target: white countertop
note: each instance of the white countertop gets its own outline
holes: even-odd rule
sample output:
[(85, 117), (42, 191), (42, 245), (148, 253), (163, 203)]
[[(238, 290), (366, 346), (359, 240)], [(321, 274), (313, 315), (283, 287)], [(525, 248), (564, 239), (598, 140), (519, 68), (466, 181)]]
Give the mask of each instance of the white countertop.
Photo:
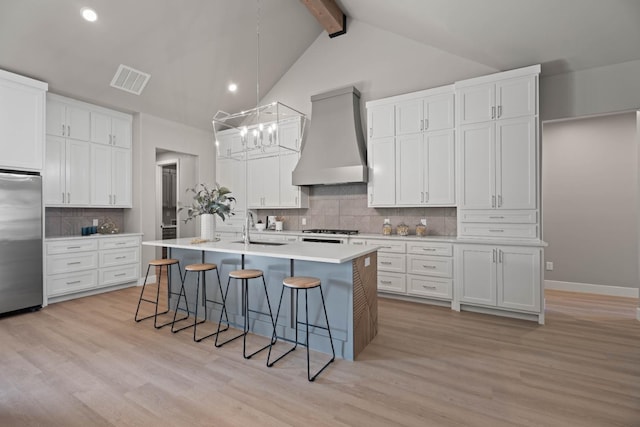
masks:
[[(191, 243), (195, 238), (172, 239), (151, 241), (144, 241), (142, 245), (205, 251), (230, 253), (277, 258), (300, 260), (337, 264), (346, 262), (367, 254), (377, 251), (377, 247), (371, 246), (361, 246), (326, 243), (292, 242), (285, 242), (281, 245), (263, 245), (256, 243), (246, 245), (237, 239), (222, 239), (215, 242)], [(259, 237), (257, 231), (252, 239), (259, 242)]]
[(85, 236), (77, 235), (73, 236), (53, 237), (48, 237), (44, 240), (48, 242), (53, 241), (67, 240), (74, 239), (79, 239), (102, 238), (114, 238), (121, 237), (138, 236), (142, 236), (144, 233), (125, 233), (103, 234), (98, 233)]

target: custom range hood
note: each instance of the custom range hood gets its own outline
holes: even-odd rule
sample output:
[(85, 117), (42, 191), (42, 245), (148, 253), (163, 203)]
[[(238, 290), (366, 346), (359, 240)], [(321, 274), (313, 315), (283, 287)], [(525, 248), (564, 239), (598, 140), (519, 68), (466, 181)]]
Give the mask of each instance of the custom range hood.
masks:
[(349, 183), (367, 183), (368, 173), (366, 162), (366, 151), (360, 117), (360, 94), (358, 90), (350, 86), (311, 97), (312, 105), (311, 123), (307, 137), (303, 146), (300, 159), (292, 174), (292, 185), (323, 185)]

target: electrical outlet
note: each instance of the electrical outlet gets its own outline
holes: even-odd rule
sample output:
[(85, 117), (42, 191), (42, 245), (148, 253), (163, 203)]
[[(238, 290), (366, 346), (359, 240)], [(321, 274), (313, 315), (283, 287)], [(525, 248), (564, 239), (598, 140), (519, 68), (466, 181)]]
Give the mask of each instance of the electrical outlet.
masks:
[(549, 261), (548, 260), (545, 264), (546, 271), (553, 271), (554, 265), (553, 267), (553, 262)]
[(425, 218), (423, 218), (420, 220), (421, 224), (426, 226), (427, 224), (427, 219)]
[(97, 227), (98, 225), (98, 219), (93, 219), (92, 225)]
[(303, 217), (301, 219), (301, 225), (305, 226), (307, 223), (306, 219), (307, 218)]

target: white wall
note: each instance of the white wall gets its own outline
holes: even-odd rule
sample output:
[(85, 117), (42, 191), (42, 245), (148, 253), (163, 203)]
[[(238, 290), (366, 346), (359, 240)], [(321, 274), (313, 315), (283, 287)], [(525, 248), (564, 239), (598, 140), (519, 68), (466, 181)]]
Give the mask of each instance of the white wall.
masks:
[(633, 288), (637, 288), (640, 282), (640, 255), (638, 245), (639, 228), (638, 145), (636, 112), (591, 118), (547, 123), (543, 126), (542, 168), (543, 208), (543, 238), (549, 245), (545, 252), (545, 260), (554, 262), (554, 270), (545, 273), (545, 280)]
[[(153, 240), (160, 224), (156, 224), (156, 155), (158, 149), (188, 154), (197, 157), (196, 165), (198, 182), (209, 183), (215, 182), (215, 159), (213, 139), (213, 131), (209, 132), (194, 128), (146, 114), (139, 114), (134, 118), (133, 169), (134, 173), (133, 192), (133, 208), (125, 212), (125, 229), (144, 233), (143, 240)], [(156, 256), (154, 248), (143, 247), (142, 258), (143, 267)]]
[(349, 21), (347, 34), (331, 39), (323, 32), (263, 99), (262, 103), (278, 101), (311, 115), (310, 96), (344, 86), (353, 85), (361, 92), (362, 112), (364, 118), (364, 101), (450, 84), (458, 80), (492, 73), (498, 71), (488, 67), (369, 25), (359, 21)]
[(547, 120), (628, 111), (640, 108), (640, 60), (563, 74), (543, 77), (540, 84), (540, 107), (542, 120)]

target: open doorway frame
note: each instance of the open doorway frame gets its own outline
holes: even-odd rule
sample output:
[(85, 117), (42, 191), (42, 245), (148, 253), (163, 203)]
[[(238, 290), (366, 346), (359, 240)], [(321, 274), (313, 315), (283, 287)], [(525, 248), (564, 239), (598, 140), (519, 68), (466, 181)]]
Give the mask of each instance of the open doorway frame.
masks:
[[(181, 236), (180, 223), (178, 216), (177, 189), (180, 188), (180, 158), (156, 161), (156, 207), (155, 212), (157, 225), (155, 239), (160, 240), (167, 238), (177, 238)], [(172, 208), (176, 210), (169, 223), (165, 223), (165, 214), (164, 197), (165, 191), (170, 191), (176, 203)], [(170, 183), (163, 179), (163, 174), (165, 167), (174, 166), (176, 171), (175, 176), (175, 180)], [(165, 185), (170, 185), (171, 189), (164, 189)]]

